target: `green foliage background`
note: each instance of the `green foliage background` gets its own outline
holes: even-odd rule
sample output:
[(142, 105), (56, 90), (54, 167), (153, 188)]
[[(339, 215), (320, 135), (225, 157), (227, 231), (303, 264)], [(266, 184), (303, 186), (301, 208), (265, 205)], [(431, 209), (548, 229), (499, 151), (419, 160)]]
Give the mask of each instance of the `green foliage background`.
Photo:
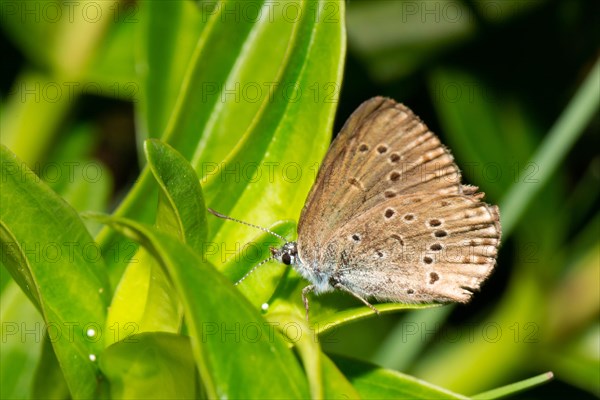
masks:
[[(589, 1), (386, 1), (199, 2), (181, 1), (1, 2), (3, 68), (0, 103), (2, 154), (0, 222), (2, 240), (0, 398), (333, 398), (498, 398), (526, 390), (528, 398), (594, 398), (600, 396), (600, 292), (598, 110), (600, 95), (597, 19), (599, 4)], [(432, 307), (382, 303), (380, 318), (347, 296), (335, 294), (312, 298), (310, 325), (305, 321), (299, 293), (306, 282), (280, 264), (267, 263), (236, 288), (232, 285), (280, 242), (255, 230), (205, 214), (206, 206), (295, 238), (295, 223), (333, 134), (356, 106), (373, 95), (387, 95), (410, 106), (449, 145), (468, 182), (478, 185), (502, 211), (503, 243), (496, 272), (469, 306)]]

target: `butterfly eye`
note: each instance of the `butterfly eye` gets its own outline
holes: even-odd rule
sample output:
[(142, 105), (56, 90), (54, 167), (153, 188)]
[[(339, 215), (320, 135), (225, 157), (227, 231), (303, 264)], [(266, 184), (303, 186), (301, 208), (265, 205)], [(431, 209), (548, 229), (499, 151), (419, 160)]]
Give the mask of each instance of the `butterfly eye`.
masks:
[(286, 253), (284, 253), (281, 258), (282, 262), (286, 265), (290, 265), (291, 263), (291, 258), (290, 254)]

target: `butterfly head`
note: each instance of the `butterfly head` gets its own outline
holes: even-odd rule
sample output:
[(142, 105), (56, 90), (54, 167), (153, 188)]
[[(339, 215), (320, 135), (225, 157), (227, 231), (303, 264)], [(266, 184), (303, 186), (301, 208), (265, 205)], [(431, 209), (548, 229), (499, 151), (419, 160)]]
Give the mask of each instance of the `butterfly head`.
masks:
[(296, 265), (298, 260), (298, 251), (296, 242), (287, 242), (280, 248), (275, 248), (271, 247), (272, 258), (273, 258), (286, 265)]

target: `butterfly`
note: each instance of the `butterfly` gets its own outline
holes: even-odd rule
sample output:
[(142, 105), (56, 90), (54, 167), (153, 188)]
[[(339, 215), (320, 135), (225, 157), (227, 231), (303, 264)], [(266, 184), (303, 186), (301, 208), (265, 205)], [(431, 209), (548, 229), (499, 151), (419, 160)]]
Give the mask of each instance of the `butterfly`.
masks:
[[(378, 313), (368, 299), (386, 302), (417, 303), (444, 302), (467, 303), (494, 269), (501, 237), (501, 230), (498, 207), (482, 202), (484, 196), (476, 187), (461, 183), (461, 174), (449, 151), (416, 115), (409, 108), (388, 98), (374, 97), (360, 105), (347, 121), (329, 148), (300, 216), (297, 239), (272, 250), (272, 258), (292, 267), (310, 283), (301, 292), (308, 319), (309, 306), (308, 297), (311, 292), (319, 294), (339, 289), (350, 294)], [(214, 214), (223, 218), (234, 219), (210, 210)]]

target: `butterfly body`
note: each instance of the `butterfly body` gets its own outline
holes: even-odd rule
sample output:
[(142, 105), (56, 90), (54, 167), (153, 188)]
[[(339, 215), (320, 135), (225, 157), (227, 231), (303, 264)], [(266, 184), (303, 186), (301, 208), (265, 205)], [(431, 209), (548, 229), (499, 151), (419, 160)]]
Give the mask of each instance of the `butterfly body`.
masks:
[(406, 107), (390, 99), (376, 97), (365, 102), (354, 112), (332, 144), (320, 169), (300, 217), (297, 242), (288, 242), (280, 249), (272, 251), (274, 258), (293, 266), (310, 284), (302, 293), (308, 314), (308, 293), (312, 291), (318, 294), (336, 289), (348, 292), (376, 311), (367, 299), (398, 302), (467, 302), (494, 268), (501, 233), (498, 209), (481, 201), (484, 193), (477, 193), (477, 187), (462, 184), (460, 173), (450, 153), (420, 119)]

